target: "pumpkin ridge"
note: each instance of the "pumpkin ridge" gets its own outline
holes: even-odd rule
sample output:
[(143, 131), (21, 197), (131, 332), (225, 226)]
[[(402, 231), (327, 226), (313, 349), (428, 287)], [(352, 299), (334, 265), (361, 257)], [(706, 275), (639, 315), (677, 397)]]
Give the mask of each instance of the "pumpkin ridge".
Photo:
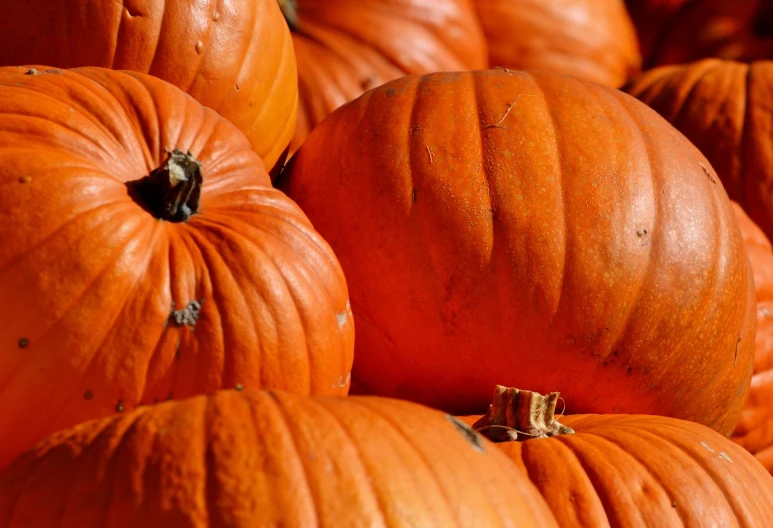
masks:
[[(614, 355), (615, 351), (620, 351), (620, 343), (629, 339), (632, 331), (631, 321), (638, 310), (641, 298), (644, 291), (644, 285), (652, 283), (652, 267), (656, 245), (652, 240), (658, 238), (656, 234), (660, 225), (660, 208), (658, 198), (663, 187), (658, 171), (654, 171), (652, 167), (652, 146), (640, 126), (640, 121), (628, 105), (629, 101), (625, 98), (618, 97), (620, 92), (613, 91), (613, 100), (617, 102), (622, 114), (631, 122), (638, 126), (630, 127), (635, 137), (635, 141), (644, 147), (642, 151), (645, 158), (652, 190), (651, 199), (653, 204), (651, 221), (649, 222), (648, 235), (650, 241), (647, 247), (647, 260), (639, 274), (640, 279), (636, 287), (634, 298), (636, 302), (632, 303), (624, 319), (619, 323), (622, 330), (609, 344), (606, 354), (602, 354), (600, 358), (603, 365), (610, 355)], [(623, 357), (622, 362), (629, 358)]]
[[(38, 342), (56, 328), (72, 307), (76, 305), (85, 292), (99, 280), (103, 273), (110, 270), (115, 260), (109, 261), (105, 267), (85, 285), (77, 298), (72, 299), (68, 306), (64, 308), (60, 316), (54, 320), (50, 326), (34, 336), (34, 339), (28, 335), (28, 339)], [(54, 233), (42, 241), (34, 247), (38, 248), (52, 239), (62, 230), (70, 226), (76, 221), (84, 221), (84, 213), (75, 216)], [(19, 363), (15, 368), (10, 370), (5, 378), (0, 379), (0, 387), (5, 387), (15, 376), (19, 368), (23, 367), (25, 358), (19, 357)], [(105, 204), (86, 211), (89, 213), (108, 207), (113, 204)], [(115, 254), (119, 257), (125, 249), (122, 247), (117, 247)], [(29, 256), (30, 252), (26, 251), (21, 260)], [(87, 236), (91, 233), (84, 233), (83, 237)], [(17, 261), (12, 265), (17, 265), (21, 262)], [(56, 418), (55, 413), (52, 417)], [(4, 270), (0, 273), (6, 273)]]
[(558, 166), (558, 194), (561, 200), (559, 206), (562, 213), (561, 242), (563, 260), (560, 271), (560, 282), (559, 293), (555, 303), (555, 308), (547, 321), (547, 328), (553, 328), (561, 309), (562, 301), (566, 303), (566, 276), (569, 263), (569, 242), (572, 235), (569, 231), (568, 202), (565, 195), (566, 184), (563, 154), (560, 147), (558, 131), (554, 111), (548, 103), (547, 96), (537, 77), (527, 74), (528, 78), (533, 84), (549, 119), (547, 123), (550, 128), (550, 134), (553, 140), (552, 145)]
[[(99, 442), (107, 430), (113, 431), (117, 428), (126, 424), (119, 439), (111, 448), (105, 466), (108, 468), (103, 478), (105, 493), (105, 500), (101, 503), (102, 517), (102, 521), (101, 526), (108, 527), (113, 504), (112, 499), (114, 484), (117, 477), (117, 469), (119, 465), (115, 463), (115, 457), (131, 438), (133, 433), (140, 424), (145, 414), (145, 408), (140, 407), (133, 410), (118, 422), (111, 422), (109, 418), (104, 419), (103, 423), (107, 426), (100, 430), (94, 441)], [(86, 442), (87, 445), (92, 442)]]
[[(320, 498), (312, 485), (312, 479), (309, 478), (309, 471), (307, 467), (307, 457), (303, 456), (298, 442), (296, 438), (295, 431), (285, 414), (287, 410), (285, 403), (273, 390), (264, 391), (265, 396), (261, 395), (260, 399), (266, 401), (268, 407), (272, 407), (278, 422), (284, 430), (291, 450), (287, 456), (294, 456), (298, 465), (301, 469), (302, 478), (300, 479), (305, 485), (306, 494), (310, 499), (314, 512), (315, 521), (319, 524), (320, 514), (318, 505)], [(368, 484), (372, 486), (370, 480), (367, 479)], [(376, 491), (371, 491), (374, 495)]]
[[(106, 330), (99, 344), (93, 349), (93, 353), (83, 367), (76, 383), (73, 383), (73, 388), (77, 389), (93, 365), (94, 361), (98, 359), (103, 348), (104, 343), (111, 337), (111, 332), (115, 327), (114, 323), (122, 318), (129, 302), (135, 293), (137, 284), (144, 278), (147, 265), (150, 261), (154, 252), (156, 246), (153, 240), (148, 245), (148, 249), (144, 265), (142, 265), (143, 273), (138, 273), (131, 286), (127, 286), (124, 298), (117, 304), (121, 307), (116, 311), (115, 317), (112, 320), (110, 325), (106, 326)], [(68, 406), (75, 403), (76, 399), (68, 400), (63, 398), (62, 403), (57, 412), (52, 413), (52, 419), (49, 423), (46, 429), (61, 415)], [(141, 401), (144, 390), (144, 384), (137, 393), (138, 399)], [(112, 261), (106, 266), (105, 271), (113, 268), (114, 261)], [(149, 238), (155, 238), (157, 231)]]
[[(411, 435), (406, 432), (399, 422), (396, 421), (391, 417), (382, 412), (377, 406), (369, 405), (367, 400), (360, 399), (356, 400), (352, 400), (355, 404), (368, 410), (388, 424), (392, 430), (396, 432), (399, 437), (403, 439), (410, 448), (422, 462), (427, 473), (436, 478), (436, 472), (425, 455), (416, 444)], [(455, 507), (449, 496), (447, 491), (442, 485), (438, 485), (437, 488), (439, 492), (448, 508), (448, 511), (454, 511)], [(435, 482), (441, 482), (437, 478)]]
[[(472, 103), (474, 107), (472, 114), (478, 117), (479, 143), (477, 157), (480, 161), (480, 165), (483, 175), (483, 180), (486, 186), (486, 194), (488, 201), (488, 210), (491, 211), (489, 222), (490, 223), (491, 241), (487, 262), (489, 269), (490, 269), (494, 261), (496, 242), (495, 222), (496, 208), (492, 184), (492, 179), (488, 164), (484, 161), (486, 128), (482, 122), (481, 107), (480, 103), (481, 89), (478, 83), (479, 78), (473, 75), (468, 75), (472, 89)], [(509, 112), (509, 108), (505, 113), (506, 116)], [(412, 118), (410, 122), (415, 122)]]
[[(673, 503), (673, 499), (667, 490), (649, 470), (639, 457), (635, 456), (618, 443), (607, 438), (591, 433), (583, 433), (579, 435), (565, 438), (557, 437), (560, 442), (571, 450), (591, 483), (593, 491), (598, 497), (607, 520), (613, 514), (610, 525), (617, 526), (630, 525), (632, 520), (625, 516), (619, 517), (618, 511), (614, 506), (616, 502), (615, 498), (611, 495), (614, 490), (604, 486), (606, 479), (600, 475), (595, 465), (590, 463), (588, 459), (594, 453), (607, 453), (608, 451), (589, 441), (584, 435), (590, 435), (602, 439), (610, 445), (614, 446), (618, 453), (627, 458), (637, 466), (637, 481), (643, 488), (648, 487), (658, 489)], [(614, 467), (614, 472), (619, 476), (621, 481), (626, 482), (625, 490), (631, 503), (637, 506), (641, 505), (642, 499), (632, 493), (630, 480), (626, 480), (623, 472)], [(640, 509), (637, 513), (642, 525), (647, 525), (646, 521)], [(569, 444), (585, 444), (585, 448), (576, 449), (574, 445)], [(626, 510), (626, 515), (630, 515), (630, 511)]]
[(742, 209), (746, 210), (747, 206), (746, 192), (747, 182), (747, 157), (745, 154), (747, 151), (748, 143), (754, 124), (751, 114), (753, 107), (751, 103), (752, 83), (752, 72), (753, 64), (744, 64), (745, 71), (743, 99), (744, 105), (743, 118), (743, 122), (740, 139), (737, 152), (741, 153), (737, 156), (738, 164), (738, 192), (734, 199)]
[[(195, 280), (197, 291), (195, 296), (208, 301), (204, 293), (208, 290), (211, 298), (217, 298), (220, 291), (238, 292), (239, 298), (249, 307), (246, 299), (232, 269), (205, 231), (190, 229), (187, 237), (182, 237), (182, 245), (191, 257), (197, 255), (204, 264), (200, 269), (190, 269), (184, 272), (173, 273), (171, 264), (172, 260), (170, 254), (170, 283), (175, 283), (175, 277), (189, 272), (195, 277), (200, 271), (203, 275)], [(208, 318), (212, 319), (222, 350), (235, 351), (246, 348), (259, 351), (260, 356), (256, 362), (259, 380), (262, 387), (264, 370), (260, 361), (263, 351), (259, 343), (232, 342), (234, 320), (222, 311), (218, 302), (208, 302)], [(236, 363), (236, 353), (220, 354), (216, 361), (219, 370), (217, 388), (226, 387), (225, 383), (230, 379), (236, 383), (237, 370), (233, 365), (228, 369), (229, 363)], [(204, 386), (201, 380), (208, 377), (201, 369), (201, 361), (197, 361), (192, 365), (186, 365), (194, 370), (188, 373), (196, 380), (195, 385)], [(185, 382), (185, 375), (180, 381), (180, 362), (176, 360), (173, 363), (175, 370), (175, 392), (181, 389), (182, 394), (192, 394), (189, 389), (182, 389), (179, 381)], [(235, 288), (222, 288), (225, 283), (236, 286)], [(201, 348), (197, 348), (197, 360), (203, 352)], [(207, 370), (211, 372), (215, 369), (210, 362)], [(196, 258), (185, 259), (190, 262), (196, 262)], [(254, 340), (256, 336), (252, 331), (251, 336)]]
[[(712, 486), (723, 495), (731, 512), (740, 517), (744, 510), (738, 507), (737, 492), (729, 486), (733, 483), (720, 477), (716, 464), (710, 463), (710, 459), (698, 456), (699, 449), (685, 440), (687, 436), (703, 449), (707, 449), (713, 453), (713, 449), (691, 429), (660, 419), (657, 424), (658, 429), (668, 429), (680, 433), (676, 435), (658, 435), (651, 431), (652, 425), (642, 426), (634, 424), (622, 426), (615, 424), (614, 428), (623, 430), (638, 439), (645, 437), (668, 445), (694, 462), (709, 477), (700, 481), (703, 485), (708, 484)], [(753, 458), (751, 454), (747, 453), (743, 448), (737, 449), (738, 445), (732, 444), (725, 448), (735, 452), (728, 453), (734, 457)], [(734, 468), (738, 467), (734, 460), (729, 460), (728, 454), (721, 451), (717, 453), (717, 458), (721, 458), (732, 464)], [(595, 436), (615, 442), (604, 434), (591, 433)], [(741, 465), (745, 475), (749, 475), (749, 466)], [(754, 463), (752, 467), (759, 467), (760, 473), (764, 472), (763, 468)], [(736, 478), (732, 481), (743, 482), (744, 478)]]

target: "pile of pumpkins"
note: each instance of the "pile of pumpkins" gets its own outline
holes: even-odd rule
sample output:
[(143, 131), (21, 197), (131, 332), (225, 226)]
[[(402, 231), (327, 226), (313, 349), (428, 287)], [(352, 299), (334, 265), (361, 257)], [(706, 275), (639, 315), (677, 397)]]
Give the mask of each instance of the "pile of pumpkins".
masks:
[(773, 9), (761, 0), (237, 0), (227, 2), (183, 0), (7, 0), (0, 25), (0, 527), (420, 527), (773, 526), (773, 165), (773, 61)]

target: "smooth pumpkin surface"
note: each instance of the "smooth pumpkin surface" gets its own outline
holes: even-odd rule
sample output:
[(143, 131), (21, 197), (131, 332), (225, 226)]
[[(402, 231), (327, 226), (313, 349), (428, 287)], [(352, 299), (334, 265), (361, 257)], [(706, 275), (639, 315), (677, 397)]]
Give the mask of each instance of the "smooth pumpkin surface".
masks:
[(290, 26), (298, 65), (300, 101), (296, 131), (291, 146), (291, 151), (297, 150), (313, 128), (336, 108), (357, 97), (367, 90), (407, 74), (486, 68), (486, 44), (471, 0), (279, 0)]
[(272, 526), (373, 527), (557, 527), (552, 515), (530, 480), (493, 445), (448, 415), (408, 402), (376, 398), (309, 398), (278, 392), (219, 391), (216, 395), (143, 407), (125, 415), (92, 422), (56, 434), (35, 447), (0, 474), (0, 523), (7, 528), (27, 526), (88, 527), (186, 526), (203, 528)]
[(662, 65), (686, 63), (711, 57), (729, 60), (750, 61), (773, 58), (773, 4), (767, 0), (625, 0), (627, 4), (641, 40), (647, 68)]
[(560, 76), (499, 70), (409, 76), (374, 89), (332, 114), (309, 137), (288, 168), (280, 185), (303, 209), (336, 252), (349, 283), (358, 332), (352, 386), (355, 391), (407, 398), (459, 414), (482, 413), (496, 383), (544, 392), (561, 390), (570, 412), (659, 414), (695, 420), (728, 435), (736, 422), (752, 372), (755, 312), (753, 280), (730, 201), (707, 160), (678, 132), (648, 107), (616, 90)]
[(146, 73), (170, 82), (190, 94), (200, 102), (223, 115), (243, 132), (269, 169), (280, 160), (293, 134), (298, 104), (297, 71), (290, 34), (275, 0), (230, 0), (226, 2), (190, 0), (128, 0), (116, 1), (94, 0), (4, 0), (0, 21), (0, 66), (15, 66), (21, 64), (44, 64), (64, 68), (95, 66)]
[(761, 231), (734, 202), (734, 207), (749, 256), (751, 266), (754, 273), (757, 301), (757, 326), (754, 371), (750, 389), (739, 421), (731, 437), (736, 442), (751, 452), (773, 474), (773, 250), (769, 241)]
[(647, 72), (626, 87), (626, 91), (646, 103), (669, 121), (699, 148), (710, 160), (731, 199), (737, 201), (769, 238), (773, 235), (773, 114), (769, 102), (773, 94), (773, 61), (760, 61), (750, 64), (714, 59), (707, 59), (695, 63), (657, 68)]
[(570, 75), (583, 80), (618, 87), (640, 71), (641, 59), (636, 33), (622, 0), (474, 0), (489, 46), (489, 66), (517, 69), (539, 69), (556, 73)]
[[(560, 526), (584, 528), (637, 526), (674, 527), (734, 526), (752, 528), (773, 525), (773, 477), (746, 451), (713, 430), (692, 422), (657, 416), (635, 415), (576, 415), (559, 417), (560, 422), (574, 430), (573, 434), (506, 442), (495, 444), (525, 471), (544, 497)], [(478, 417), (462, 417), (471, 426)]]
[[(61, 70), (41, 66), (0, 68), (0, 299), (0, 465), (52, 432), (92, 418), (130, 410), (140, 404), (189, 396), (234, 386), (276, 388), (301, 393), (346, 394), (353, 351), (353, 327), (345, 279), (334, 254), (297, 205), (272, 186), (264, 166), (244, 136), (230, 123), (171, 84), (143, 74), (95, 68)], [(127, 183), (142, 179), (168, 159), (164, 148), (190, 150), (200, 162), (203, 176), (198, 212), (185, 221), (161, 221), (133, 196)]]

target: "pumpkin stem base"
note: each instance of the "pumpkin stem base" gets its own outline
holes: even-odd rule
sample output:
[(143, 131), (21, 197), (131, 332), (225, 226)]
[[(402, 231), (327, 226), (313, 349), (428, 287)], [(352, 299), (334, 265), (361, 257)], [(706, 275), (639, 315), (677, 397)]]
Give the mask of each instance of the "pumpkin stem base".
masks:
[(555, 417), (555, 410), (559, 395), (557, 391), (544, 396), (535, 392), (506, 387), (498, 385), (495, 390), (493, 402), (486, 414), (473, 424), (472, 428), (483, 436), (494, 442), (521, 441), (533, 438), (542, 438), (565, 434), (573, 434), (574, 430), (558, 422)]
[(171, 152), (167, 151), (168, 157), (162, 165), (154, 170), (147, 176), (135, 181), (127, 183), (130, 195), (139, 204), (155, 217), (172, 222), (184, 222), (198, 212), (203, 177), (201, 163), (190, 153), (176, 149)]

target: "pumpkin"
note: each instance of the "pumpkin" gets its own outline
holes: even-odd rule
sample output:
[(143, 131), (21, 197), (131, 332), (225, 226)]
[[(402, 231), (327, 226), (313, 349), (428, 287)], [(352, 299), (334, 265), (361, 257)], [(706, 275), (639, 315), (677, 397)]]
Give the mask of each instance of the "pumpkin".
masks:
[(563, 416), (559, 424), (554, 415), (558, 393), (545, 395), (497, 386), (493, 404), (484, 417), (465, 417), (464, 421), (482, 434), (499, 442), (498, 446), (526, 472), (548, 503), (560, 526), (575, 527), (622, 526), (745, 526), (752, 527), (773, 526), (773, 479), (750, 454), (721, 435), (699, 424), (667, 417), (639, 415), (585, 415)]
[(626, 87), (626, 91), (646, 103), (669, 121), (699, 148), (707, 156), (732, 200), (737, 201), (769, 238), (773, 235), (773, 140), (770, 131), (773, 126), (773, 115), (768, 102), (773, 92), (773, 62), (763, 61), (747, 64), (716, 59), (707, 59), (691, 64), (657, 68), (647, 72)]
[(629, 9), (640, 36), (647, 68), (660, 65), (679, 64), (712, 57), (730, 60), (751, 61), (773, 57), (773, 4), (766, 0), (627, 0)]
[(267, 171), (245, 137), (230, 123), (171, 84), (143, 74), (88, 67), (69, 71), (40, 66), (0, 68), (0, 275), (0, 466), (53, 431), (90, 419), (132, 409), (140, 404), (189, 396), (234, 386), (275, 388), (301, 393), (346, 394), (353, 351), (353, 328), (345, 279), (335, 256), (298, 206), (271, 185)]
[(334, 113), (314, 130), (289, 165), (279, 184), (303, 209), (337, 254), (346, 275), (358, 327), (352, 392), (406, 398), (457, 414), (480, 414), (488, 405), (490, 390), (499, 382), (543, 392), (560, 388), (571, 413), (659, 414), (693, 420), (729, 435), (736, 421), (751, 377), (755, 335), (754, 290), (746, 252), (727, 196), (709, 163), (695, 147), (651, 109), (617, 90), (557, 75), (496, 70), (411, 76), (377, 87)]
[(290, 150), (294, 152), (317, 124), (339, 106), (357, 97), (369, 89), (407, 74), (486, 68), (486, 43), (473, 7), (468, 0), (278, 0), (290, 27), (298, 65), (300, 100), (297, 126)]
[(636, 29), (644, 65), (648, 67), (653, 56), (657, 56), (663, 43), (661, 35), (667, 32), (669, 24), (685, 6), (695, 0), (626, 0), (625, 4)]
[(93, 66), (147, 73), (165, 80), (188, 92), (202, 104), (215, 110), (233, 123), (243, 132), (269, 169), (282, 159), (294, 130), (298, 100), (296, 64), (289, 31), (275, 0), (232, 0), (228, 2), (205, 2), (194, 0), (130, 0), (117, 2), (100, 0), (35, 1), (33, 8), (28, 0), (5, 0), (0, 21), (0, 66), (15, 66), (21, 64), (45, 64), (62, 68)]
[(230, 391), (143, 407), (125, 415), (93, 421), (56, 434), (36, 446), (0, 474), (0, 523), (7, 528), (27, 526), (129, 527), (146, 526), (241, 527), (270, 526), (360, 526), (557, 527), (550, 512), (529, 479), (494, 446), (453, 417), (409, 402), (376, 398), (311, 398), (279, 392)]
[(489, 46), (489, 66), (517, 69), (540, 69), (573, 76), (583, 80), (618, 87), (639, 72), (641, 61), (636, 33), (622, 0), (474, 0)]
[(770, 243), (761, 231), (737, 205), (733, 204), (749, 256), (751, 267), (754, 273), (757, 299), (757, 326), (754, 371), (750, 390), (738, 423), (731, 438), (752, 453), (773, 474), (773, 250)]

